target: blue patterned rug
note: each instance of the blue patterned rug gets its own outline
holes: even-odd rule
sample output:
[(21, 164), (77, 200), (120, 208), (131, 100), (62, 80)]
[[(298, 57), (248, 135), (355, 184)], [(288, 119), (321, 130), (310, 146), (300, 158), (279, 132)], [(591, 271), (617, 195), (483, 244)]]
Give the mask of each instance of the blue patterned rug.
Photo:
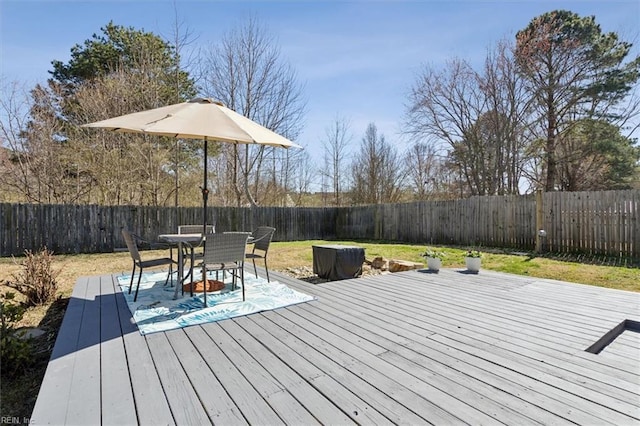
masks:
[(146, 334), (227, 319), (314, 300), (315, 298), (296, 291), (276, 281), (268, 282), (249, 273), (245, 273), (245, 290), (246, 300), (242, 302), (242, 290), (239, 282), (237, 290), (231, 291), (231, 280), (227, 280), (225, 289), (215, 292), (207, 292), (207, 308), (203, 308), (203, 293), (195, 293), (192, 298), (187, 291), (183, 297), (179, 291), (177, 300), (173, 300), (175, 287), (169, 285), (164, 286), (167, 272), (143, 273), (137, 300), (133, 303), (137, 274), (134, 280), (134, 289), (128, 294), (131, 275), (129, 274), (118, 277), (118, 283), (141, 334)]

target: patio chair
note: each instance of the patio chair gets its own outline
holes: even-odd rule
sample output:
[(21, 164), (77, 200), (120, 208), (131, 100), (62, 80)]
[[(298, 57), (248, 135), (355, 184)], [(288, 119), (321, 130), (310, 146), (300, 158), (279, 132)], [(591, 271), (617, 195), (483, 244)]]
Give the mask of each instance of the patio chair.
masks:
[(267, 263), (267, 255), (273, 235), (276, 229), (272, 227), (263, 226), (258, 228), (251, 234), (253, 247), (252, 253), (246, 253), (246, 258), (252, 260), (256, 277), (258, 277), (256, 263), (256, 259), (263, 259), (268, 283), (270, 281)]
[(242, 292), (243, 302), (245, 298), (244, 271), (244, 264), (247, 241), (250, 235), (249, 233), (216, 233), (216, 234), (206, 234), (204, 255), (202, 265), (202, 270), (204, 293), (204, 306), (207, 306), (206, 300), (207, 284), (206, 279), (207, 271), (215, 271), (217, 280), (219, 272), (223, 272), (223, 280), (227, 271), (232, 274), (232, 290), (236, 289), (238, 277), (240, 279), (242, 287)]
[[(203, 229), (203, 225), (178, 225), (178, 234), (191, 234), (202, 233)], [(206, 230), (205, 234), (210, 234), (215, 233), (215, 225), (206, 225)]]
[[(166, 285), (173, 272), (173, 264), (178, 265), (177, 261), (173, 260), (171, 249), (170, 252), (170, 257), (142, 260), (138, 248), (138, 241), (144, 242), (146, 241), (125, 229), (122, 229), (122, 233), (129, 252), (133, 261), (133, 267), (129, 290), (128, 292), (130, 295), (137, 266), (139, 269), (139, 274), (134, 297), (134, 303), (137, 299), (142, 273), (144, 268), (148, 268), (160, 266), (169, 265), (169, 270), (165, 284)], [(149, 248), (170, 248), (165, 245), (157, 245), (155, 246), (150, 244)]]

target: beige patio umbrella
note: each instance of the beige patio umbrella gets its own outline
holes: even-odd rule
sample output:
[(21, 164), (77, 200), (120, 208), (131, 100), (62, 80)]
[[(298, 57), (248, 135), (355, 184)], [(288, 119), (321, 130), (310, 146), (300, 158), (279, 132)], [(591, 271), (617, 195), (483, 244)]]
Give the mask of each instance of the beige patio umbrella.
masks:
[(222, 103), (204, 98), (195, 98), (190, 101), (125, 115), (83, 125), (82, 127), (89, 127), (102, 128), (117, 132), (132, 133), (141, 133), (187, 139), (195, 139), (204, 140), (204, 183), (202, 188), (203, 204), (203, 230), (206, 230), (206, 215), (208, 194), (207, 183), (207, 141), (213, 141), (240, 144), (258, 144), (288, 148), (293, 147), (302, 148), (293, 142), (224, 106)]

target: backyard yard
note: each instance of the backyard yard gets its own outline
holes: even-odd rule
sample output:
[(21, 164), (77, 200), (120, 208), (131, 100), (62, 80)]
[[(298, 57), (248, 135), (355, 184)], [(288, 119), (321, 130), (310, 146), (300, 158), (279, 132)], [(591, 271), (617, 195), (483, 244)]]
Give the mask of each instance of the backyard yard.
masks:
[[(52, 304), (28, 309), (18, 325), (44, 331), (33, 340), (35, 362), (27, 367), (23, 376), (15, 380), (3, 380), (1, 415), (26, 417), (30, 415), (55, 339), (57, 330), (63, 317), (65, 308), (78, 277), (124, 272), (129, 273), (131, 268), (131, 260), (127, 252), (84, 255), (54, 255), (52, 268), (60, 273), (57, 277), (59, 299)], [(554, 279), (591, 285), (640, 292), (640, 270), (637, 263), (616, 259), (582, 256), (565, 256), (561, 259), (553, 256), (540, 257), (525, 253), (506, 253), (500, 250), (483, 249), (482, 269), (533, 277)], [(269, 254), (269, 269), (304, 280), (317, 280), (312, 271), (312, 245), (326, 243), (326, 241), (300, 241), (296, 242), (273, 242)], [(365, 249), (367, 264), (377, 257), (425, 263), (422, 255), (427, 248), (423, 245), (416, 245), (353, 241), (346, 241), (339, 244), (358, 245)], [(464, 255), (469, 247), (436, 247), (445, 252), (443, 268), (464, 269)], [(21, 273), (20, 259), (2, 258), (0, 262), (0, 281), (4, 282)], [(385, 273), (365, 265), (365, 275)], [(156, 256), (165, 252), (143, 252), (143, 258)], [(5, 293), (10, 289), (2, 284), (1, 292)]]

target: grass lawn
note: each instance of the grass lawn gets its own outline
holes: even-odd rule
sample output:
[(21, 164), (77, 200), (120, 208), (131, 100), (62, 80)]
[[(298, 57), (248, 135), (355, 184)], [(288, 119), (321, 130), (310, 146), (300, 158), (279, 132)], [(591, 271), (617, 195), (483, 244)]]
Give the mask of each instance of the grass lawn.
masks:
[[(500, 250), (488, 250), (483, 250), (482, 269), (535, 277), (552, 279), (619, 289), (640, 292), (640, 264), (633, 264), (636, 267), (612, 266), (608, 264), (619, 264), (619, 261), (594, 257), (586, 258), (563, 256), (562, 260), (551, 257), (542, 257), (531, 254), (510, 254)], [(272, 244), (269, 255), (270, 269), (283, 270), (289, 267), (312, 266), (312, 244), (327, 244), (327, 241), (299, 241), (297, 242), (276, 242)], [(425, 245), (421, 245), (352, 241), (345, 241), (338, 244), (357, 245), (365, 248), (366, 259), (371, 260), (378, 256), (388, 259), (406, 260), (426, 263), (421, 255), (426, 249)], [(467, 249), (441, 246), (429, 246), (447, 254), (442, 260), (442, 268), (465, 268), (464, 256)]]
[[(60, 272), (57, 279), (59, 299), (51, 305), (29, 308), (19, 326), (40, 328), (46, 333), (33, 340), (34, 362), (17, 379), (3, 380), (0, 384), (0, 416), (21, 418), (30, 416), (67, 303), (77, 279), (81, 276), (107, 274), (125, 271), (129, 274), (132, 264), (128, 252), (83, 255), (54, 255), (53, 269)], [(483, 250), (482, 269), (535, 277), (553, 279), (631, 291), (640, 292), (640, 266), (636, 262), (633, 267), (607, 265), (612, 264), (620, 265), (620, 260), (566, 256), (562, 259), (521, 254), (508, 254), (501, 250)], [(328, 241), (276, 242), (272, 243), (268, 258), (270, 270), (285, 271), (289, 268), (312, 268), (312, 245), (329, 243)], [(379, 256), (389, 259), (404, 260), (426, 263), (421, 255), (427, 248), (423, 245), (352, 241), (346, 241), (339, 244), (364, 246), (367, 261)], [(443, 268), (464, 268), (464, 255), (466, 250), (462, 248), (431, 246), (447, 253), (442, 260)], [(10, 279), (15, 274), (20, 274), (21, 267), (11, 258), (0, 258), (0, 283)], [(142, 252), (142, 258), (166, 255), (166, 250), (158, 252)], [(11, 289), (0, 284), (0, 293)]]

